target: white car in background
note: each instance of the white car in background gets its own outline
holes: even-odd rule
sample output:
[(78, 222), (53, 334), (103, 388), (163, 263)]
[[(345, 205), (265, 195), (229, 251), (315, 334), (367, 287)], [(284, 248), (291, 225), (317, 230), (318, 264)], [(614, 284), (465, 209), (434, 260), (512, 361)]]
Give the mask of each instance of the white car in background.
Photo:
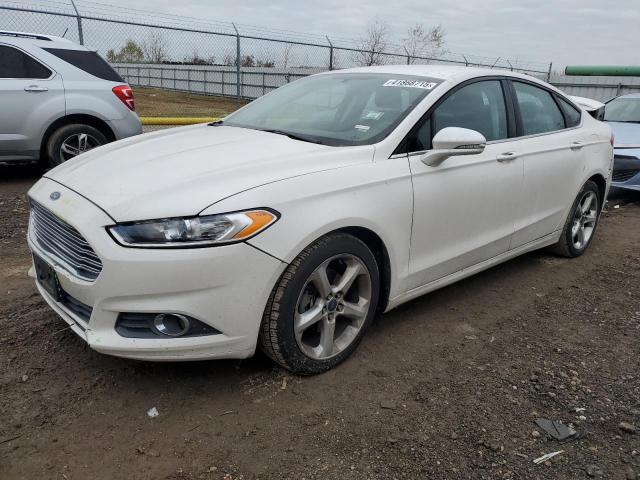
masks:
[(0, 162), (27, 162), (40, 161), (53, 167), (83, 152), (112, 141), (142, 133), (141, 122), (136, 114), (132, 90), (112, 67), (94, 51), (63, 38), (53, 36), (19, 32), (0, 31)]
[(99, 148), (51, 170), (28, 192), (32, 207), (28, 241), (33, 254), (37, 289), (52, 308), (95, 350), (116, 356), (149, 360), (184, 360), (251, 357), (258, 345), (281, 366), (301, 374), (321, 373), (352, 354), (376, 314), (521, 254), (547, 246), (567, 257), (581, 256), (591, 242), (610, 180), (613, 155), (610, 128), (577, 108), (564, 94), (542, 81), (512, 72), (436, 66), (387, 66), (328, 72), (301, 79), (262, 97), (220, 122), (152, 133)]

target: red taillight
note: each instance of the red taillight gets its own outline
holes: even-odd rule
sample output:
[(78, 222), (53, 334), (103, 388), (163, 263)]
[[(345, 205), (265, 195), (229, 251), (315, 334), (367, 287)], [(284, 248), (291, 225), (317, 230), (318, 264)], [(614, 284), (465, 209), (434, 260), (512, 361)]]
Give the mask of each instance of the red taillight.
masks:
[(133, 93), (131, 88), (127, 85), (118, 85), (120, 86), (113, 87), (112, 91), (131, 111), (135, 111), (135, 103)]
[(613, 148), (615, 142), (615, 138), (614, 133), (612, 133), (610, 139), (610, 143)]

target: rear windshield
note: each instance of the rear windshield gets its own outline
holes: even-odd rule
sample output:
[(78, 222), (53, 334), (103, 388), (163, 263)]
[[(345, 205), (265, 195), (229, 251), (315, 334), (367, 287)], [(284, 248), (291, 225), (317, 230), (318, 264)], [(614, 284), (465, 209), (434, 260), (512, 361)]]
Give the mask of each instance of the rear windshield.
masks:
[(76, 67), (92, 75), (104, 80), (123, 83), (124, 81), (120, 75), (99, 55), (93, 51), (50, 48), (44, 48), (44, 50), (71, 64)]
[(619, 97), (612, 100), (605, 105), (604, 121), (635, 123), (640, 123), (640, 98), (636, 97)]

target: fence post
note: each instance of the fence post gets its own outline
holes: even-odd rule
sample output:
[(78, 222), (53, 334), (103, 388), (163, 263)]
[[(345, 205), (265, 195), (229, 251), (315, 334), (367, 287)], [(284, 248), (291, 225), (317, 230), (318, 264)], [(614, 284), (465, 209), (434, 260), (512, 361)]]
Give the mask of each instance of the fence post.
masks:
[(330, 71), (334, 69), (334, 48), (332, 43), (328, 36), (326, 36), (326, 38), (329, 44), (329, 69)]
[(549, 82), (551, 77), (552, 67), (552, 61), (549, 65), (548, 74), (547, 72), (547, 77), (546, 81)]
[(71, 0), (71, 3), (76, 13), (76, 17), (78, 26), (79, 44), (84, 45), (83, 31), (82, 22), (82, 18), (75, 4), (74, 0)]
[(403, 48), (405, 52), (407, 55), (407, 65), (411, 65), (411, 57), (406, 47), (407, 46), (403, 46)]
[(240, 35), (238, 30), (234, 23), (232, 23), (234, 29), (236, 33), (236, 93), (237, 105), (240, 106), (241, 86), (241, 56)]

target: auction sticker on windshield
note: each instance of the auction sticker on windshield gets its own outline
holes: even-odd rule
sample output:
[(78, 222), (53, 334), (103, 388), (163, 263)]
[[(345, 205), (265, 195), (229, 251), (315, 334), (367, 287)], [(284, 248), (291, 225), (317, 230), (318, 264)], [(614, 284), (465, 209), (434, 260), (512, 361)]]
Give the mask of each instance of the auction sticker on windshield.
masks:
[(383, 84), (383, 86), (388, 87), (403, 87), (418, 88), (422, 89), (431, 90), (438, 85), (438, 83), (423, 81), (403, 79), (390, 79)]

